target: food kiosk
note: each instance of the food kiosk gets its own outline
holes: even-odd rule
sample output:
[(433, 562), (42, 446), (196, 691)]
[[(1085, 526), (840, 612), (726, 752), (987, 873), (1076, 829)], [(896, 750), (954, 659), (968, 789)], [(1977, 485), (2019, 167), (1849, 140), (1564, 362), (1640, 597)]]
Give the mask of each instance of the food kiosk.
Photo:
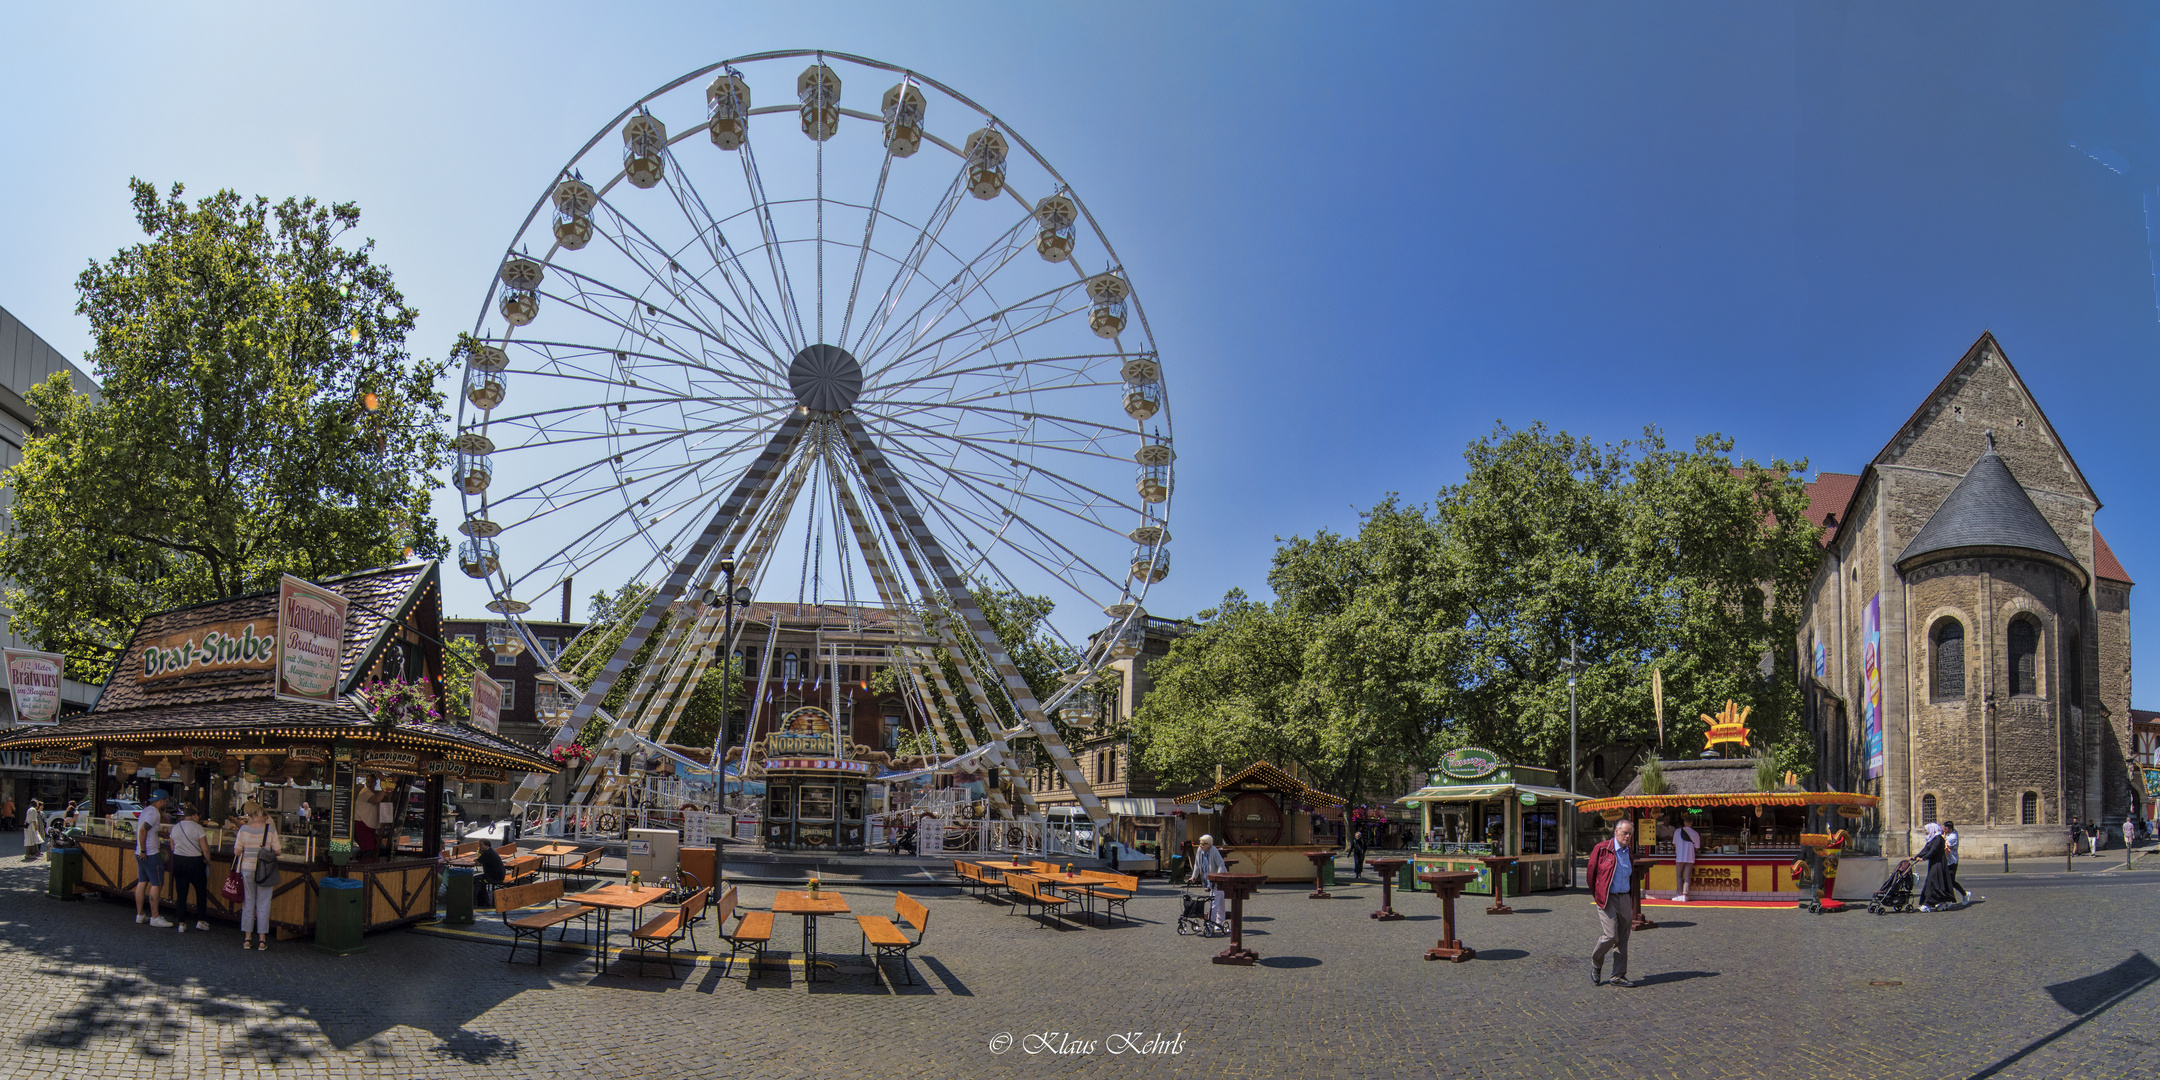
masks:
[(765, 786), (760, 827), (767, 851), (863, 852), (866, 846), (868, 809), (867, 786), (873, 775), (873, 764), (855, 755), (865, 747), (850, 747), (837, 732), (827, 711), (812, 705), (794, 709), (758, 744)]
[(1479, 875), (1463, 892), (1491, 895), (1495, 887), (1486, 858), (1509, 855), (1517, 859), (1500, 884), (1503, 897), (1572, 886), (1574, 804), (1580, 796), (1555, 787), (1556, 771), (1508, 763), (1489, 749), (1467, 747), (1448, 752), (1429, 777), (1430, 783), (1396, 801), (1420, 808), (1421, 842), (1402, 888), (1415, 888), (1416, 875), (1445, 871), (1469, 871)]
[[(532, 748), (441, 716), (440, 594), (437, 564), (430, 560), (312, 583), (289, 577), (275, 590), (161, 613), (145, 619), (118, 660), (93, 709), (49, 724), (0, 731), (0, 749), (74, 754), (91, 763), (94, 807), (117, 811), (82, 822), (81, 891), (131, 897), (136, 875), (134, 806), (160, 788), (173, 796), (159, 832), (168, 832), (178, 803), (200, 807), (209, 843), (210, 914), (229, 919), (238, 915), (216, 888), (232, 867), (232, 822), (249, 800), (268, 810), (278, 829), (281, 878), (271, 905), (271, 923), (283, 937), (313, 930), (323, 878), (340, 877), (360, 881), (362, 929), (375, 929), (426, 918), (434, 912), (446, 782), (504, 783), (523, 772), (553, 773), (557, 766)], [(397, 818), (373, 858), (357, 848), (359, 817), (378, 795), (390, 799)]]
[(1204, 790), (1176, 796), (1173, 804), (1208, 804), (1218, 809), (1188, 815), (1185, 840), (1189, 844), (1211, 832), (1227, 858), (1238, 860), (1237, 873), (1265, 873), (1270, 881), (1313, 881), (1314, 865), (1306, 853), (1316, 849), (1316, 843), (1331, 848), (1337, 846), (1334, 837), (1313, 838), (1311, 809), (1320, 806), (1342, 806), (1346, 800), (1308, 787), (1292, 775), (1262, 760)]

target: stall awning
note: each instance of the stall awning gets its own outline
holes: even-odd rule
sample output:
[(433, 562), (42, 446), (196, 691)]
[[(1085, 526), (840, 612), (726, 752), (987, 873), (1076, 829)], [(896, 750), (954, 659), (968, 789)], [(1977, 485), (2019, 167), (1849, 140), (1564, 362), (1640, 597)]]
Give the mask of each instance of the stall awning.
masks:
[(1703, 793), (1672, 795), (1631, 795), (1584, 801), (1577, 809), (1593, 813), (1608, 810), (1746, 806), (1792, 806), (1825, 805), (1873, 807), (1881, 802), (1878, 797), (1862, 793), (1787, 791), (1776, 792)]
[(1396, 800), (1397, 803), (1416, 803), (1470, 801), (1480, 801), (1498, 796), (1511, 796), (1521, 793), (1530, 793), (1542, 800), (1572, 801), (1585, 799), (1586, 796), (1559, 789), (1523, 784), (1502, 784), (1498, 785), (1443, 785), (1426, 787)]

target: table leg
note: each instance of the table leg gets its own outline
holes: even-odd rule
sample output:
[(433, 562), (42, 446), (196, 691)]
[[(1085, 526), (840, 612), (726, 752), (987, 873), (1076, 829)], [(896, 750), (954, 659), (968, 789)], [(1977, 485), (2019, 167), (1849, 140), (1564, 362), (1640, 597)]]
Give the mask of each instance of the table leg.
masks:
[(1426, 960), (1447, 960), (1451, 962), (1463, 962), (1475, 957), (1475, 951), (1463, 945), (1456, 937), (1454, 903), (1454, 895), (1443, 894), (1443, 938), (1431, 949), (1425, 953)]
[(805, 984), (815, 982), (815, 973), (817, 962), (817, 921), (815, 915), (805, 915), (803, 931), (805, 955)]
[(1370, 918), (1383, 921), (1399, 920), (1405, 917), (1393, 910), (1391, 903), (1391, 894), (1392, 880), (1390, 876), (1382, 873), (1383, 893), (1383, 906), (1381, 910), (1370, 914)]

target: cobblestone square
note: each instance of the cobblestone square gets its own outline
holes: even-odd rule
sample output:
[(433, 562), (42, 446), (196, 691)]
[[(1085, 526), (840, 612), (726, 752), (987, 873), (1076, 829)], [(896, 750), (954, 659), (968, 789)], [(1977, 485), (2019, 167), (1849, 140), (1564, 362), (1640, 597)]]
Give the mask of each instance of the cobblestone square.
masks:
[[(931, 923), (907, 986), (889, 962), (879, 976), (841, 973), (804, 985), (798, 919), (779, 918), (770, 962), (751, 980), (706, 964), (644, 979), (622, 961), (595, 977), (587, 954), (563, 949), (510, 965), (490, 914), (470, 929), (428, 928), (371, 935), (367, 953), (338, 959), (286, 941), (267, 954), (240, 951), (232, 928), (180, 935), (134, 924), (130, 906), (96, 899), (64, 904), (42, 896), (45, 866), (9, 859), (0, 871), (1, 1073), (8, 1077), (331, 1076), (335, 1077), (1110, 1076), (1229, 1077), (2150, 1077), (2160, 1072), (2160, 873), (1996, 874), (1969, 882), (1989, 899), (1963, 912), (1895, 917), (1702, 907), (1653, 911), (1663, 926), (1634, 936), (1633, 990), (1592, 986), (1587, 956), (1595, 921), (1582, 892), (1522, 897), (1515, 916), (1486, 916), (1481, 902), (1462, 903), (1458, 931), (1479, 957), (1457, 965), (1420, 959), (1439, 934), (1439, 902), (1426, 893), (1397, 898), (1404, 922), (1372, 922), (1380, 891), (1368, 878), (1309, 901), (1300, 887), (1271, 886), (1249, 903), (1247, 943), (1263, 957), (1254, 968), (1208, 963), (1225, 942), (1177, 935), (1178, 891), (1155, 883), (1132, 903), (1133, 923), (1056, 928), (950, 887), (922, 888)], [(847, 920), (829, 920), (820, 943), (827, 958), (852, 957), (860, 937)], [(890, 889), (843, 888), (855, 913), (890, 912)], [(748, 905), (768, 906), (773, 888), (743, 886)]]

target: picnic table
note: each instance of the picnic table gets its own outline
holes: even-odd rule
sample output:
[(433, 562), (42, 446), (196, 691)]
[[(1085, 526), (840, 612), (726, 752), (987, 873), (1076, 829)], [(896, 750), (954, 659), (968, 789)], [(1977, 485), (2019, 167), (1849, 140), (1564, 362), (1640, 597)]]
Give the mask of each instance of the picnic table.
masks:
[(781, 891), (776, 893), (772, 908), (775, 914), (801, 915), (803, 922), (803, 931), (806, 983), (815, 981), (815, 972), (817, 964), (817, 918), (827, 915), (846, 915), (851, 913), (844, 898), (829, 890), (822, 890), (815, 896), (806, 891)]
[(611, 884), (587, 892), (565, 897), (569, 901), (597, 909), (601, 916), (599, 946), (595, 954), (596, 972), (604, 970), (608, 945), (611, 912), (615, 910), (638, 911), (667, 895), (670, 890), (657, 886), (635, 887)]
[[(527, 853), (548, 863), (580, 854), (582, 849), (574, 845), (560, 844), (549, 844), (532, 850)], [(558, 864), (552, 868), (559, 871), (563, 868)]]
[(975, 864), (985, 868), (997, 870), (1003, 872), (1033, 872), (1030, 864), (1006, 861), (986, 861)]

